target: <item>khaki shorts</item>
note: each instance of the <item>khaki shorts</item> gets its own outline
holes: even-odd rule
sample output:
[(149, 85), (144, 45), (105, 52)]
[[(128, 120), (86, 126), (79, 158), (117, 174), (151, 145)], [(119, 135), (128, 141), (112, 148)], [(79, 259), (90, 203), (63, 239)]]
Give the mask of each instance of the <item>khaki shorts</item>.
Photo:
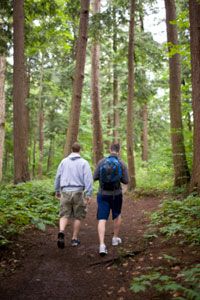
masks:
[(72, 191), (68, 191), (70, 192), (62, 192), (61, 196), (60, 205), (60, 217), (66, 216), (64, 217), (69, 218), (74, 218), (80, 220), (85, 218), (87, 210), (86, 209), (86, 205), (84, 202), (84, 194), (82, 191), (78, 191), (74, 192)]

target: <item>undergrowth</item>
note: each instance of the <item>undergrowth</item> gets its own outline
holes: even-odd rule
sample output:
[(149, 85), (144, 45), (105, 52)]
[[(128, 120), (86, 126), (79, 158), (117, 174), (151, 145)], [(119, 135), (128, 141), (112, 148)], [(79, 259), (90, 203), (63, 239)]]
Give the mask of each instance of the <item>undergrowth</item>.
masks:
[(137, 174), (136, 178), (137, 182), (137, 189), (140, 190), (146, 191), (148, 193), (152, 191), (165, 191), (169, 189), (173, 186), (173, 171), (171, 162), (168, 157), (164, 160), (159, 157), (154, 157), (147, 162), (141, 161), (137, 161), (137, 167), (136, 165), (137, 170), (136, 174)]
[[(144, 236), (146, 238), (157, 238), (159, 233), (160, 233), (168, 238), (177, 237), (179, 242), (200, 245), (200, 197), (194, 195), (190, 195), (186, 198), (181, 200), (171, 199), (164, 200), (159, 210), (151, 214), (151, 222), (147, 231)], [(186, 268), (179, 272), (176, 277), (167, 274), (169, 273), (167, 269), (162, 267), (156, 268), (151, 268), (147, 273), (133, 278), (131, 285), (131, 290), (135, 293), (141, 293), (147, 291), (147, 289), (151, 289), (151, 290), (161, 294), (164, 293), (170, 294), (172, 298), (179, 300), (200, 300), (200, 263), (195, 266), (190, 268)], [(166, 259), (175, 259), (166, 255)]]
[(131, 290), (135, 293), (144, 292), (148, 289), (152, 289), (160, 293), (168, 293), (174, 298), (178, 300), (200, 300), (200, 263), (194, 267), (189, 269), (186, 268), (183, 270), (174, 278), (171, 276), (163, 274), (167, 271), (162, 268), (151, 269), (147, 274), (141, 275), (137, 277), (133, 278), (131, 285)]
[(185, 242), (186, 241), (191, 243), (200, 244), (200, 197), (189, 195), (186, 199), (182, 200), (165, 200), (162, 204), (161, 209), (151, 215), (151, 225), (149, 226), (154, 226), (161, 233), (167, 236), (167, 237), (171, 237), (175, 235), (179, 236), (181, 241)]
[(20, 184), (16, 185), (0, 185), (0, 204), (1, 208), (0, 215), (0, 246), (7, 245), (10, 241), (13, 236), (23, 231), (28, 225), (32, 225), (36, 226), (39, 230), (45, 230), (45, 225), (55, 225), (55, 223), (58, 218), (59, 204), (54, 195), (53, 186), (51, 181), (44, 180), (42, 181), (34, 181)]

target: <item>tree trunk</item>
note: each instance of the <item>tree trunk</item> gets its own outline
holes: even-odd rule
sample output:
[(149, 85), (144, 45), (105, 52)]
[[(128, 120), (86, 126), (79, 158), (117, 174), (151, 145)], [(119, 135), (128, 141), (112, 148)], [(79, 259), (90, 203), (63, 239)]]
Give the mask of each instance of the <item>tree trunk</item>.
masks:
[(43, 71), (44, 73), (43, 64), (43, 54), (42, 56), (41, 66), (40, 75), (39, 93), (39, 154), (38, 171), (38, 177), (41, 178), (43, 173), (43, 166), (42, 168), (43, 163), (43, 159), (44, 141), (44, 118), (43, 101), (42, 97), (43, 89)]
[(119, 121), (120, 123), (119, 116), (119, 111), (118, 107), (119, 103), (119, 88), (118, 75), (116, 58), (117, 50), (117, 30), (116, 13), (116, 9), (117, 8), (113, 7), (113, 23), (114, 21), (113, 28), (113, 50), (114, 54), (113, 69), (113, 109), (114, 107), (113, 116), (113, 125), (114, 129), (113, 132), (113, 136), (114, 142), (119, 142), (119, 131), (118, 133), (119, 125)]
[(48, 154), (47, 167), (47, 174), (51, 169), (53, 160), (54, 148), (54, 138), (52, 135), (50, 138), (50, 142)]
[(0, 182), (2, 179), (3, 158), (4, 142), (5, 134), (5, 94), (4, 89), (5, 77), (6, 63), (6, 59), (4, 55), (0, 56)]
[(141, 114), (142, 120), (142, 125), (143, 125), (141, 137), (142, 151), (142, 161), (148, 161), (148, 109), (147, 104), (144, 104), (142, 108)]
[(191, 181), (190, 190), (196, 192), (200, 195), (200, 140), (200, 16), (200, 5), (199, 1), (195, 0), (189, 0), (189, 17), (190, 21), (191, 51), (192, 76), (192, 98), (193, 112), (194, 124), (193, 147), (193, 159), (192, 176)]
[[(99, 41), (95, 40), (94, 39), (92, 46), (92, 52), (91, 73), (91, 89), (92, 109), (92, 113), (93, 135), (93, 154), (95, 165), (97, 164), (99, 160), (103, 157), (103, 140), (102, 136), (101, 115), (101, 106), (100, 97), (99, 76), (99, 72), (100, 50), (100, 46)], [(95, 14), (100, 12), (100, 0), (93, 0), (92, 5), (93, 14), (95, 15)]]
[(28, 135), (27, 108), (25, 103), (27, 91), (26, 80), (25, 62), (24, 53), (24, 7), (23, 9), (24, 1), (22, 0), (13, 0), (13, 16), (14, 38), (14, 59), (13, 82), (13, 101), (14, 135), (14, 183), (24, 182), (30, 179), (28, 167)]
[(72, 145), (76, 140), (77, 142), (79, 127), (80, 109), (81, 107), (82, 91), (84, 76), (85, 61), (86, 57), (87, 33), (88, 29), (89, 12), (89, 8), (90, 0), (81, 0), (81, 10), (80, 17), (79, 32), (79, 36), (77, 46), (76, 65), (73, 86), (72, 102), (67, 133), (64, 154), (67, 155), (71, 152)]
[(3, 172), (5, 177), (7, 174), (8, 166), (9, 162), (8, 164), (9, 160), (9, 153), (5, 144), (5, 148), (3, 162), (4, 162), (3, 165)]
[(130, 14), (129, 36), (128, 55), (128, 89), (127, 110), (127, 155), (128, 161), (129, 181), (129, 190), (133, 190), (136, 186), (135, 171), (134, 154), (134, 150), (133, 143), (134, 145), (133, 136), (133, 111), (134, 89), (134, 24), (135, 4), (135, 0), (131, 0), (130, 3), (131, 3)]
[(193, 123), (191, 119), (191, 115), (189, 111), (187, 114), (187, 126), (189, 131), (192, 132), (192, 128), (193, 124), (191, 123)]
[(37, 136), (37, 127), (35, 126), (33, 134), (33, 147), (32, 162), (32, 178), (35, 178), (36, 162), (36, 152)]
[(41, 104), (39, 114), (39, 154), (38, 171), (38, 177), (41, 178), (43, 173), (43, 160), (44, 144), (44, 114), (42, 102)]
[[(142, 106), (141, 110), (142, 128), (141, 139), (142, 157), (142, 161), (148, 161), (148, 108), (147, 103), (144, 103)], [(143, 15), (141, 11), (139, 15), (140, 23), (140, 28), (143, 35), (144, 31)], [(145, 70), (142, 70), (143, 76), (145, 79), (146, 77)]]
[[(182, 116), (181, 107), (181, 75), (180, 56), (178, 53), (169, 57), (169, 73), (170, 95), (170, 108), (171, 130), (171, 137), (173, 158), (174, 170), (174, 186), (181, 186), (185, 184), (189, 181), (190, 177), (189, 171), (186, 159), (183, 134)], [(176, 45), (178, 44), (178, 36), (177, 29), (176, 25), (169, 23), (173, 20), (176, 20), (176, 9), (175, 5), (174, 0), (165, 0), (166, 14), (167, 38), (169, 43)], [(170, 45), (169, 50), (170, 52)]]

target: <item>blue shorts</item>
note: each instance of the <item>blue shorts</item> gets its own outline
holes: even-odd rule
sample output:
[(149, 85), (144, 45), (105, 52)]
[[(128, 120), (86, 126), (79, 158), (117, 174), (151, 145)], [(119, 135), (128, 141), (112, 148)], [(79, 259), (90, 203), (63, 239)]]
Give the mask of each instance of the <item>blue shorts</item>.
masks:
[(108, 220), (110, 212), (111, 209), (112, 213), (112, 218), (113, 220), (118, 217), (121, 213), (122, 203), (122, 194), (116, 195), (115, 196), (111, 195), (103, 195), (99, 193), (97, 195), (97, 202), (98, 206), (97, 213), (97, 219), (100, 220)]

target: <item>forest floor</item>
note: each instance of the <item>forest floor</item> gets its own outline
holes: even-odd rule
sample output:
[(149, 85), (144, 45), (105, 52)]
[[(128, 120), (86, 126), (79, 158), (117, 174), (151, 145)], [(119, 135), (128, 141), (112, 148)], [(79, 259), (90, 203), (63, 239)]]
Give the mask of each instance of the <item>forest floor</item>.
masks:
[[(132, 299), (136, 300), (165, 299), (174, 299), (179, 295), (167, 294), (158, 294), (151, 289), (134, 295), (130, 288), (132, 278), (146, 273), (150, 268), (165, 267), (168, 273), (174, 277), (185, 267), (195, 266), (196, 263), (200, 263), (200, 254), (197, 247), (188, 245), (180, 244), (178, 239), (165, 240), (162, 236), (151, 240), (143, 237), (149, 223), (148, 213), (157, 210), (159, 205), (162, 201), (163, 196), (147, 195), (134, 200), (132, 196), (125, 195), (124, 199), (124, 204), (122, 213), (123, 221), (121, 232), (121, 237), (123, 241), (122, 245), (115, 247), (111, 246), (112, 230), (112, 221), (109, 219), (106, 232), (106, 242), (108, 249), (108, 255), (102, 258), (98, 254), (98, 243), (96, 213), (96, 200), (90, 205), (87, 217), (83, 222), (80, 234), (81, 244), (77, 247), (71, 247), (70, 243), (72, 227), (70, 223), (66, 231), (66, 245), (64, 249), (57, 249), (57, 228), (50, 227), (44, 232), (32, 228), (20, 236), (13, 243), (11, 249), (2, 251), (1, 256), (0, 291), (0, 296), (1, 300), (6, 299), (24, 299), (28, 300), (45, 299), (51, 300), (58, 299), (72, 300), (85, 299), (107, 299), (124, 300)], [(165, 255), (171, 256), (177, 258), (174, 260), (166, 260)]]

